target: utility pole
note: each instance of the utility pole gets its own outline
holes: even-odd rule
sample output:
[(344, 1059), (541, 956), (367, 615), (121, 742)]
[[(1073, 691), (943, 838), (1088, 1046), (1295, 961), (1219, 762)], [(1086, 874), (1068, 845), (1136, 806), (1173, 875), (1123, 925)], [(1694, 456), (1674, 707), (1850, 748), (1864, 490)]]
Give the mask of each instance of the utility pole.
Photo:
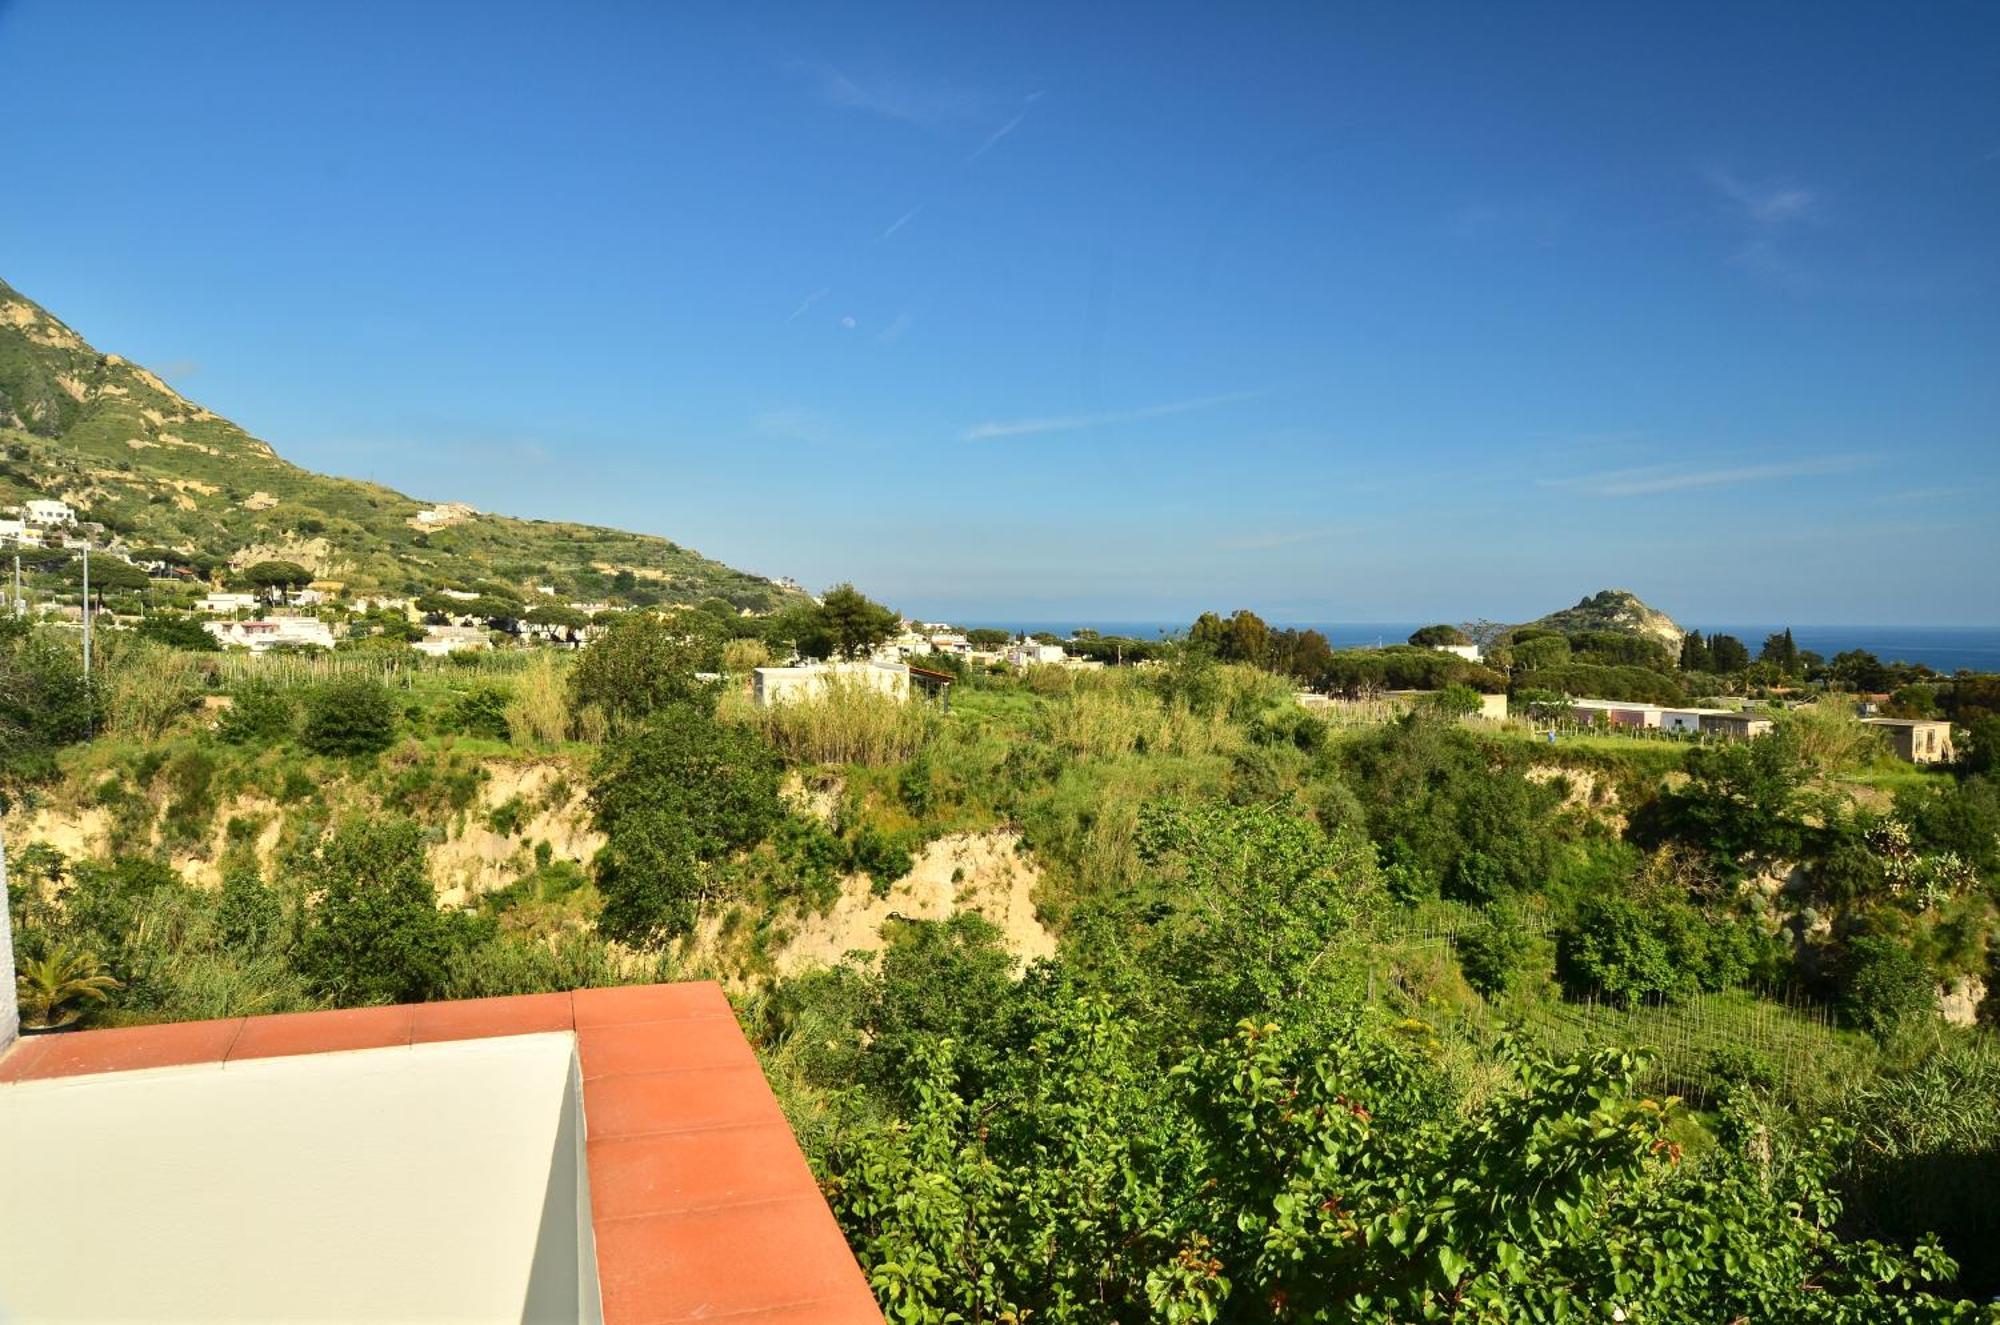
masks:
[(83, 676), (87, 687), (90, 678), (91, 664), (91, 623), (89, 569), (89, 558), (90, 546), (87, 540), (83, 548), (82, 570), (83, 616), (82, 620), (83, 660)]

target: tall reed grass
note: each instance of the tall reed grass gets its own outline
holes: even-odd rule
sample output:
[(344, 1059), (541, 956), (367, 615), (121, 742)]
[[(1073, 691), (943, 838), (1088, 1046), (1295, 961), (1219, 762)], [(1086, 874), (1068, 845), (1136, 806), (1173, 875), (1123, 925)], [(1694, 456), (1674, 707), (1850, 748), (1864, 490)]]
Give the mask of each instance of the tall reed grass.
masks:
[(940, 726), (940, 711), (933, 702), (917, 696), (901, 701), (850, 678), (833, 677), (819, 694), (757, 709), (741, 691), (724, 696), (722, 716), (756, 727), (782, 754), (797, 762), (883, 766), (913, 758), (931, 741)]

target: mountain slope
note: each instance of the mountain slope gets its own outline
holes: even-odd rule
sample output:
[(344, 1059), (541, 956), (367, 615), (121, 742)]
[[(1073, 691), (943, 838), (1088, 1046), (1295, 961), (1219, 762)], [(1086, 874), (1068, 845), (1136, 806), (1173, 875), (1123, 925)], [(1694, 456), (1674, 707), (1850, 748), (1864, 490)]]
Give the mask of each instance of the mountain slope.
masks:
[(1668, 615), (1646, 604), (1628, 590), (1608, 589), (1586, 597), (1575, 606), (1550, 613), (1520, 628), (1545, 628), (1571, 635), (1592, 631), (1607, 631), (1655, 639), (1677, 656), (1685, 633)]
[[(380, 485), (320, 475), (285, 462), (267, 443), (184, 397), (148, 370), (115, 355), (101, 353), (48, 312), (0, 280), (0, 506), (39, 496), (59, 497), (134, 547), (158, 546), (244, 565), (273, 556), (293, 560), (354, 590), (414, 592), (490, 579), (515, 586), (552, 585), (566, 598), (601, 599), (617, 585), (662, 601), (687, 603), (718, 595), (746, 608), (771, 608), (795, 592), (660, 538), (593, 526), (492, 516), (450, 503), (438, 508)], [(417, 520), (419, 511), (433, 511), (429, 525)]]

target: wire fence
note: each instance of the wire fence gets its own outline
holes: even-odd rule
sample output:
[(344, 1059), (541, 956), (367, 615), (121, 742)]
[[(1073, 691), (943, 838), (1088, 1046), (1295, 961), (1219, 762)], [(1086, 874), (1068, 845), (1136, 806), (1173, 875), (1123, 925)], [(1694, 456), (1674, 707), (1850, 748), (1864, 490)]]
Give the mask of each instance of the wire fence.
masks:
[(424, 677), (440, 675), (474, 677), (513, 676), (536, 664), (536, 652), (524, 650), (500, 650), (453, 654), (442, 658), (371, 652), (224, 654), (214, 659), (218, 674), (229, 683), (255, 680), (287, 687), (316, 685), (332, 680), (359, 676), (379, 679), (394, 687), (408, 689)]

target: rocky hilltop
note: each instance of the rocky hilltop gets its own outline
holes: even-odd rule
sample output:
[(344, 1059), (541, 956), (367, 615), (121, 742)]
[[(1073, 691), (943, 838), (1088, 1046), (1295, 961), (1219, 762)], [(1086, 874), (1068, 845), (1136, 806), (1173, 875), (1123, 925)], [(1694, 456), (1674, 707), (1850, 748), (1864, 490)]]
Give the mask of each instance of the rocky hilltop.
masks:
[(1574, 606), (1550, 613), (1517, 629), (1539, 628), (1556, 630), (1568, 636), (1593, 631), (1611, 631), (1658, 640), (1677, 656), (1685, 633), (1671, 617), (1645, 603), (1627, 589), (1606, 589), (1585, 597)]

